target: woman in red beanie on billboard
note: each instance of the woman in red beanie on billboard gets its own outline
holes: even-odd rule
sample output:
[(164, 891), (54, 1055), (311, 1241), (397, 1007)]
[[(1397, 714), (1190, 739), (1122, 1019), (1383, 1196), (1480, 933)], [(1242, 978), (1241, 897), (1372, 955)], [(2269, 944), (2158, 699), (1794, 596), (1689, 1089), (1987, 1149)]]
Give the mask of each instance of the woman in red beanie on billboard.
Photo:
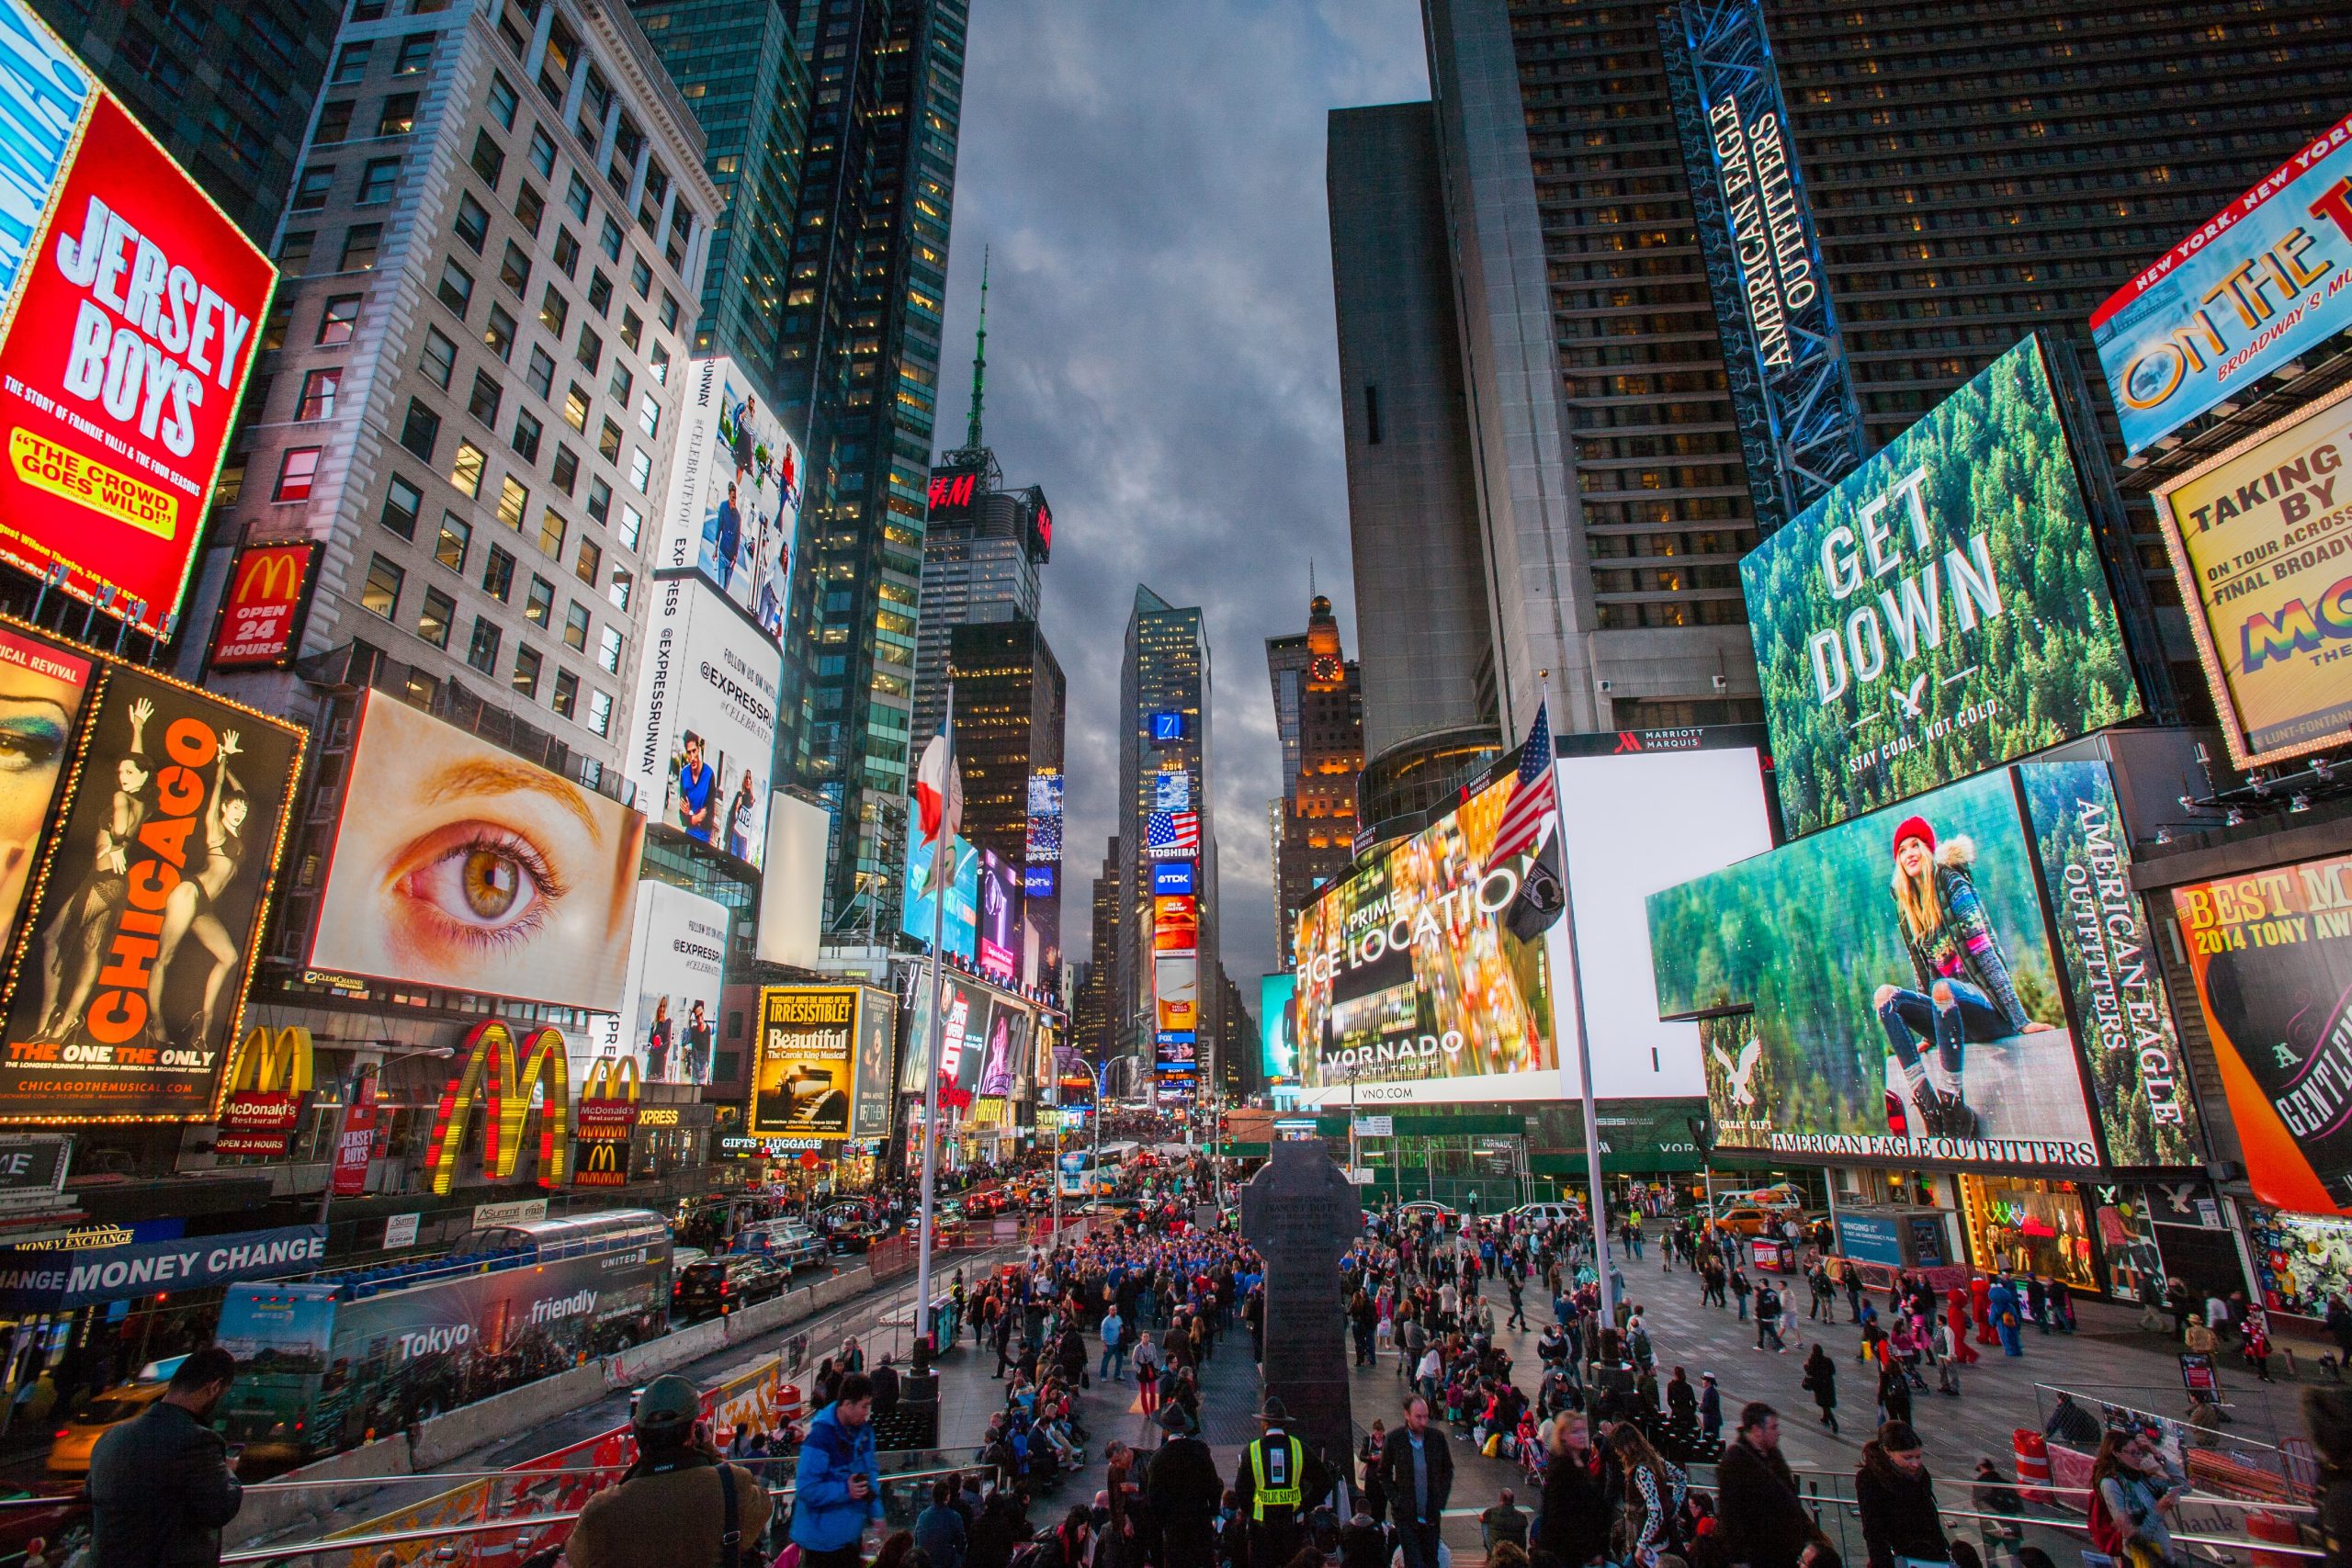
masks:
[[(1914, 815), (1902, 822), (1894, 835), (1892, 888), (1918, 988), (1881, 986), (1873, 1001), (1928, 1135), (1973, 1139), (1983, 1135), (1981, 1117), (1964, 1101), (1964, 1045), (2053, 1028), (2030, 1019), (2015, 991), (2005, 959), (1970, 875), (1974, 846), (1965, 836), (1954, 836), (1939, 848), (1935, 833), (1926, 819)], [(1935, 1083), (1918, 1046), (1932, 1041), (1945, 1083)]]

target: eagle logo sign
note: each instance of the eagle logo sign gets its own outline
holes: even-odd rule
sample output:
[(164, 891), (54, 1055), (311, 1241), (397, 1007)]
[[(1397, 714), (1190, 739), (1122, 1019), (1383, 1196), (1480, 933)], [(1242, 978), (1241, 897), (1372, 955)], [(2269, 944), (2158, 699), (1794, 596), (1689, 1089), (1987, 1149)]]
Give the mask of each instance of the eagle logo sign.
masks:
[(1756, 1104), (1756, 1095), (1751, 1086), (1760, 1054), (1760, 1040), (1752, 1038), (1740, 1049), (1736, 1061), (1719, 1043), (1712, 1047), (1713, 1057), (1724, 1073), (1735, 1106), (1747, 1107)]
[(1928, 678), (1924, 671), (1912, 683), (1907, 690), (1890, 689), (1889, 698), (1915, 720), (1923, 717), (1922, 705), (1926, 685)]

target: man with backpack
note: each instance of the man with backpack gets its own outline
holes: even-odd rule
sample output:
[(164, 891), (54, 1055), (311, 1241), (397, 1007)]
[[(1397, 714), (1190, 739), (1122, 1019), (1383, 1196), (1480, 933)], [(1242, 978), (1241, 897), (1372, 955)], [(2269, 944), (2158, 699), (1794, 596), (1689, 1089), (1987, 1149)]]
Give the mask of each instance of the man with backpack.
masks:
[(701, 1419), (701, 1395), (694, 1382), (669, 1374), (656, 1379), (641, 1391), (630, 1418), (639, 1453), (618, 1484), (589, 1499), (564, 1547), (565, 1559), (576, 1568), (756, 1568), (759, 1541), (772, 1512), (769, 1495), (752, 1472), (721, 1461)]

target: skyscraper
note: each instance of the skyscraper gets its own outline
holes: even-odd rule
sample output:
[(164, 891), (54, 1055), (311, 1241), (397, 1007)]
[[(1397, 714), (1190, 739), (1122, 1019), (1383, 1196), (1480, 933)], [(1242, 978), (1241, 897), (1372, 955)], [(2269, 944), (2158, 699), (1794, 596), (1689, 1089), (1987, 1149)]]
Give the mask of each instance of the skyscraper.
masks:
[(1121, 838), (1111, 835), (1091, 892), (1091, 957), (1087, 964), (1073, 1027), (1077, 1043), (1098, 1066), (1105, 1066), (1114, 1057), (1114, 1042), (1117, 1037), (1112, 999), (1118, 971), (1125, 861)]
[[(1139, 583), (1127, 626), (1121, 667), (1119, 792), (1122, 894), (1116, 961), (1109, 1009), (1113, 1050), (1135, 1059), (1140, 1081), (1150, 1081), (1154, 1039), (1173, 1004), (1173, 990), (1188, 975), (1184, 962), (1157, 952), (1156, 897), (1190, 897), (1196, 925), (1192, 978), (1198, 1041), (1214, 1042), (1221, 998), (1199, 973), (1214, 964), (1216, 944), (1216, 851), (1211, 804), (1213, 757), (1209, 725), (1211, 671), (1204, 613), (1199, 607), (1178, 607)], [(1163, 838), (1157, 853), (1151, 838), (1156, 827)], [(1180, 836), (1193, 847), (1182, 849), (1170, 837)], [(1182, 878), (1192, 891), (1171, 891)]]
[(915, 739), (910, 728), (927, 482), (932, 456), (967, 18), (965, 0), (805, 0), (798, 13), (800, 49), (811, 73), (813, 96), (782, 324), (779, 393), (788, 423), (810, 432), (803, 560), (786, 643), (808, 651), (800, 693), (787, 692), (785, 706), (806, 719), (792, 759), (804, 782), (834, 806), (834, 838), (828, 866), (828, 915), (837, 920), (862, 891), (898, 908), (900, 840)]
[(1278, 967), (1287, 969), (1293, 964), (1288, 936), (1319, 885), (1344, 874), (1353, 860), (1352, 841), (1358, 826), (1357, 782), (1363, 764), (1363, 707), (1357, 663), (1345, 660), (1330, 600), (1319, 594), (1311, 599), (1306, 633), (1268, 639), (1268, 656), (1284, 753), (1283, 818), (1273, 858), (1278, 912)]
[(1043, 983), (1051, 984), (1061, 958), (1059, 845), (1033, 858), (1027, 853), (1031, 782), (1042, 778), (1058, 778), (1062, 766), (1068, 687), (1062, 670), (1034, 619), (976, 622), (952, 628), (947, 671), (955, 682), (954, 749), (964, 783), (964, 834), (969, 840), (1023, 872), (1023, 912), (1039, 939)]

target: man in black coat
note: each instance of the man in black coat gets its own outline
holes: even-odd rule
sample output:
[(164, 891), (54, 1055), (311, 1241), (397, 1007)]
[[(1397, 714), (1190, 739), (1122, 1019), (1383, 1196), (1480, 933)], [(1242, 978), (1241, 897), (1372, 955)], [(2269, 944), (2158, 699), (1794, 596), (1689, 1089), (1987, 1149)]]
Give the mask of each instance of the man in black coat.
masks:
[(1736, 1438), (1726, 1446), (1718, 1465), (1718, 1530), (1724, 1552), (1730, 1561), (1755, 1568), (1800, 1568), (1815, 1560), (1818, 1530), (1802, 1506), (1792, 1471), (1779, 1450), (1780, 1422), (1776, 1410), (1762, 1402), (1752, 1402), (1742, 1409)]
[(1389, 1435), (1383, 1446), (1380, 1463), (1381, 1486), (1389, 1503), (1404, 1558), (1404, 1568), (1438, 1568), (1439, 1529), (1453, 1480), (1453, 1463), (1444, 1433), (1430, 1427), (1429, 1401), (1417, 1393), (1406, 1401), (1406, 1425)]
[(94, 1568), (209, 1568), (220, 1561), (220, 1529), (239, 1514), (243, 1490), (230, 1469), (226, 1443), (207, 1424), (236, 1372), (233, 1357), (214, 1346), (189, 1354), (172, 1378), (165, 1394), (139, 1416), (105, 1433), (93, 1450), (87, 1485), (93, 1507), (92, 1543)]
[(1215, 1559), (1215, 1529), (1224, 1487), (1206, 1443), (1192, 1434), (1181, 1407), (1164, 1406), (1156, 1418), (1166, 1435), (1160, 1447), (1152, 1453), (1143, 1479), (1147, 1512), (1159, 1532), (1159, 1547), (1156, 1559), (1162, 1568), (1209, 1568)]
[[(1279, 1396), (1269, 1396), (1260, 1416), (1265, 1433), (1243, 1449), (1234, 1481), (1238, 1519), (1247, 1526), (1245, 1568), (1283, 1568), (1307, 1540), (1306, 1517), (1328, 1497), (1334, 1481), (1324, 1462), (1298, 1438), (1286, 1432), (1287, 1411)], [(1443, 1438), (1433, 1434), (1432, 1444), (1442, 1447)]]

